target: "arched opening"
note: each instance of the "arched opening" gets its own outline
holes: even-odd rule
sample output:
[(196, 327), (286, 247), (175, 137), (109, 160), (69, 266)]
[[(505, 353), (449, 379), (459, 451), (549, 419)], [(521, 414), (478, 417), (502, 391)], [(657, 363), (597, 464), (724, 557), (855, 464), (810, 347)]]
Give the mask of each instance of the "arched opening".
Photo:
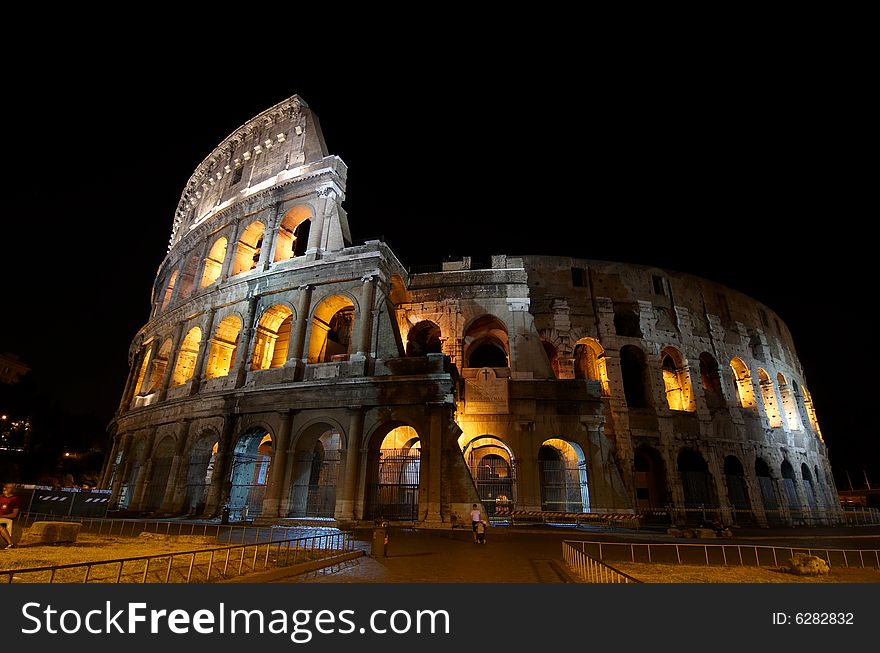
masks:
[(210, 250), (208, 256), (205, 258), (202, 278), (200, 287), (204, 288), (216, 282), (220, 277), (224, 260), (225, 260), (228, 242), (226, 237), (221, 237), (214, 242)]
[(709, 408), (721, 408), (725, 406), (725, 402), (722, 387), (718, 363), (712, 355), (706, 352), (702, 352), (699, 357), (701, 382), (706, 402)]
[(816, 492), (813, 483), (812, 474), (806, 463), (802, 463), (801, 470), (802, 481), (808, 504), (811, 510), (815, 511), (817, 508)]
[(191, 379), (195, 371), (195, 364), (197, 357), (202, 335), (199, 327), (193, 327), (186, 335), (182, 342), (178, 352), (177, 359), (172, 378), (171, 385), (176, 386), (182, 385)]
[(168, 308), (176, 283), (178, 274), (178, 270), (175, 269), (171, 274), (165, 289), (163, 296), (160, 310), (163, 311)]
[(279, 303), (265, 310), (259, 321), (256, 331), (256, 339), (253, 352), (252, 369), (257, 370), (283, 367), (287, 359), (292, 322), (292, 309)]
[(783, 522), (779, 508), (779, 504), (774, 487), (774, 482), (771, 474), (770, 467), (766, 461), (759, 457), (755, 460), (755, 472), (758, 483), (760, 489), (762, 502), (768, 524), (773, 525), (778, 525)]
[(354, 303), (348, 298), (341, 295), (333, 295), (323, 300), (316, 308), (312, 317), (311, 335), (308, 352), (308, 363), (323, 363), (347, 360), (351, 353), (351, 348), (354, 325)]
[(371, 472), (366, 493), (367, 501), (364, 519), (384, 519), (396, 521), (414, 521), (418, 519), (420, 464), (420, 453), (421, 443), (417, 432), (411, 426), (401, 425), (388, 431), (377, 448), (370, 451), (368, 468)]
[(165, 436), (156, 447), (151, 458), (149, 485), (146, 490), (142, 509), (148, 512), (155, 512), (161, 507), (165, 494), (172, 462), (175, 453), (174, 438), (170, 436)]
[(117, 507), (124, 510), (129, 509), (132, 504), (137, 481), (144, 463), (145, 449), (145, 441), (141, 438), (133, 447), (128, 457), (127, 468), (122, 481), (117, 499)]
[(822, 436), (817, 419), (815, 410), (810, 393), (805, 386), (801, 386), (803, 396), (804, 404), (810, 425), (815, 434), (822, 440)]
[(213, 476), (214, 468), (216, 462), (219, 444), (216, 434), (209, 432), (201, 436), (191, 448), (186, 477), (186, 495), (184, 507), (188, 514), (195, 515), (202, 515), (205, 511), (208, 492)]
[(162, 383), (168, 364), (171, 351), (172, 343), (170, 338), (166, 338), (159, 349), (157, 353), (151, 370), (150, 377), (146, 385), (148, 394), (155, 392), (161, 388)]
[(800, 521), (804, 519), (803, 511), (799, 497), (798, 497), (796, 488), (797, 480), (792, 466), (786, 459), (781, 466), (781, 471), (783, 487), (793, 521)]
[(753, 515), (743, 466), (736, 456), (727, 456), (724, 460), (724, 471), (729, 500), (732, 505), (737, 524), (753, 523)]
[(233, 267), (232, 274), (237, 275), (255, 269), (259, 261), (261, 249), (263, 245), (264, 227), (263, 223), (259, 221), (254, 221), (245, 229), (240, 238), (237, 247)]
[(642, 444), (634, 453), (634, 461), (635, 473), (634, 482), (636, 493), (637, 506), (640, 511), (647, 510), (657, 510), (662, 509), (669, 503), (664, 460), (656, 449)]
[(624, 388), (624, 392), (627, 404), (631, 408), (646, 408), (651, 406), (648, 390), (650, 386), (648, 378), (648, 368), (644, 352), (638, 346), (626, 345), (620, 349), (620, 362)]
[(145, 388), (144, 382), (151, 358), (153, 347), (148, 344), (148, 345), (143, 348), (142, 353), (142, 358), (135, 387), (135, 394), (140, 394)]
[(241, 321), (236, 315), (230, 315), (223, 319), (218, 326), (213, 337), (206, 369), (206, 378), (215, 378), (227, 376), (235, 361), (241, 328)]
[(694, 412), (695, 408), (688, 370), (684, 358), (678, 350), (672, 347), (666, 347), (661, 352), (661, 368), (667, 402), (669, 410)]
[(784, 413), (786, 421), (790, 430), (802, 430), (803, 428), (800, 417), (796, 400), (793, 394), (792, 389), (787, 382), (785, 376), (781, 373), (777, 373), (777, 379), (782, 405), (782, 412)]
[(273, 454), (273, 440), (271, 435), (262, 430), (255, 430), (241, 436), (234, 447), (230, 476), (231, 484), (228, 502), (231, 519), (245, 521), (259, 516), (262, 511), (262, 504), (269, 478), (269, 471)]
[(574, 350), (574, 366), (575, 378), (581, 378), (600, 382), (602, 396), (610, 396), (610, 389), (607, 371), (607, 362), (604, 349), (598, 341), (592, 338), (583, 338), (578, 340)]
[(277, 262), (304, 255), (307, 251), (311, 221), (311, 210), (305, 206), (297, 206), (286, 213), (278, 230), (273, 261)]
[(638, 313), (630, 307), (616, 307), (614, 311), (614, 321), (615, 333), (619, 336), (641, 338), (642, 334), (640, 326), (640, 319)]
[(318, 424), (310, 427), (298, 437), (288, 516), (297, 517), (332, 518), (335, 513), (337, 488), (341, 463), (342, 441), (340, 433), (334, 428), (326, 424)]
[(542, 339), (541, 342), (554, 376), (554, 378), (559, 379), (560, 377), (560, 368), (558, 351), (556, 346), (547, 340)]
[(701, 453), (689, 448), (683, 448), (679, 454), (677, 463), (681, 479), (684, 497), (684, 506), (688, 523), (698, 523), (702, 521), (712, 520), (716, 518), (717, 501), (712, 486), (713, 481), (706, 462)]
[(465, 367), (472, 368), (480, 368), (484, 367), (501, 368), (509, 367), (509, 346), (507, 330), (503, 323), (496, 317), (489, 315), (484, 315), (470, 324), (465, 333), (464, 339)]
[(590, 511), (589, 494), (586, 461), (583, 451), (578, 444), (557, 438), (545, 440), (538, 452), (538, 462), (541, 478), (541, 492), (542, 510), (551, 512), (584, 513)]
[(776, 398), (776, 395), (772, 380), (763, 368), (758, 368), (759, 383), (762, 394), (762, 399), (770, 428), (778, 428), (782, 426), (782, 422)]
[(740, 407), (754, 411), (758, 410), (754, 394), (754, 390), (749, 369), (740, 358), (735, 357), (730, 362), (730, 366), (733, 372), (735, 382), (737, 390), (738, 402)]
[(192, 291), (195, 281), (197, 270), (199, 263), (199, 256), (194, 254), (188, 258), (180, 277), (180, 287), (178, 294), (181, 301), (189, 297)]
[(406, 355), (411, 357), (420, 356), (424, 356), (430, 353), (442, 353), (441, 332), (440, 327), (433, 322), (426, 320), (419, 322), (410, 329), (407, 335)]
[(464, 447), (463, 452), (480, 499), (489, 517), (507, 517), (516, 507), (515, 459), (509, 447), (500, 439), (490, 435), (484, 435), (473, 439)]

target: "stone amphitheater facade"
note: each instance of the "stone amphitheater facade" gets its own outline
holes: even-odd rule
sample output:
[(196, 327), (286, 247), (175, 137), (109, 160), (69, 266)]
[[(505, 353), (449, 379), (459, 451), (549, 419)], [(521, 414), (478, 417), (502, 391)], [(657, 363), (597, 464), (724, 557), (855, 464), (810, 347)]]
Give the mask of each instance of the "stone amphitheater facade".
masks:
[(446, 527), (468, 521), (473, 502), (495, 519), (523, 511), (550, 513), (670, 513), (676, 522), (716, 517), (728, 523), (803, 524), (837, 522), (841, 515), (826, 450), (791, 334), (771, 309), (733, 290), (702, 278), (656, 268), (559, 256), (496, 256), (456, 260), (419, 270), (406, 268), (384, 241), (352, 242), (344, 208), (347, 168), (341, 159), (328, 153), (317, 118), (296, 95), (244, 123), (203, 160), (187, 183), (175, 214), (169, 250), (156, 275), (150, 320), (136, 334), (130, 350), (130, 373), (111, 431), (114, 440), (102, 475), (115, 509), (141, 513), (216, 516), (227, 506), (233, 519), (321, 518), (351, 525), (380, 518)]

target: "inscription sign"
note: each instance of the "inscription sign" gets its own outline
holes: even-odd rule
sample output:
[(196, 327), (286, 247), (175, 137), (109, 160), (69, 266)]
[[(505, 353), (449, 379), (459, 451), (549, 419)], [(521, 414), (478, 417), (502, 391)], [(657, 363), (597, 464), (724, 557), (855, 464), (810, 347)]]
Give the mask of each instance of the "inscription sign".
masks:
[(486, 367), (479, 370), (474, 378), (465, 379), (465, 414), (505, 414), (509, 412), (508, 403), (508, 380), (504, 378), (497, 378), (495, 371), (491, 368)]

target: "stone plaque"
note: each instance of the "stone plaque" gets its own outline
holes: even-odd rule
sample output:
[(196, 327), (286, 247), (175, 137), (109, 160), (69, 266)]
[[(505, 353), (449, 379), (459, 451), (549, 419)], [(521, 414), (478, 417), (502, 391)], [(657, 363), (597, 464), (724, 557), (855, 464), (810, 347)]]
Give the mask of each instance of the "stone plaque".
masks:
[(508, 402), (508, 380), (504, 378), (497, 378), (495, 371), (488, 367), (479, 369), (475, 378), (465, 379), (465, 414), (505, 414), (509, 413)]

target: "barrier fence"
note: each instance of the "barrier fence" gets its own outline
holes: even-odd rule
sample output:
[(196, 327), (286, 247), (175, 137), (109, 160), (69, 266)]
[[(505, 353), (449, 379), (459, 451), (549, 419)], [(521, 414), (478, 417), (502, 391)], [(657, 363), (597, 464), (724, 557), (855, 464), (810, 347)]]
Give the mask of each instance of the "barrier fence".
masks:
[(642, 582), (622, 572), (587, 554), (582, 550), (572, 546), (571, 542), (566, 541), (562, 542), (564, 560), (569, 567), (581, 580), (591, 583), (604, 583), (619, 584), (640, 583)]
[(7, 583), (191, 583), (206, 583), (242, 576), (249, 573), (335, 557), (339, 554), (353, 550), (353, 540), (349, 532), (338, 533), (249, 544), (244, 544), (146, 556), (113, 559), (82, 563), (19, 569), (0, 570), (0, 577)]
[(622, 543), (567, 540), (563, 542), (600, 562), (620, 562), (733, 566), (778, 566), (799, 552), (824, 558), (831, 566), (862, 568), (880, 568), (880, 549), (850, 549), (808, 548), (762, 545), (728, 544)]

